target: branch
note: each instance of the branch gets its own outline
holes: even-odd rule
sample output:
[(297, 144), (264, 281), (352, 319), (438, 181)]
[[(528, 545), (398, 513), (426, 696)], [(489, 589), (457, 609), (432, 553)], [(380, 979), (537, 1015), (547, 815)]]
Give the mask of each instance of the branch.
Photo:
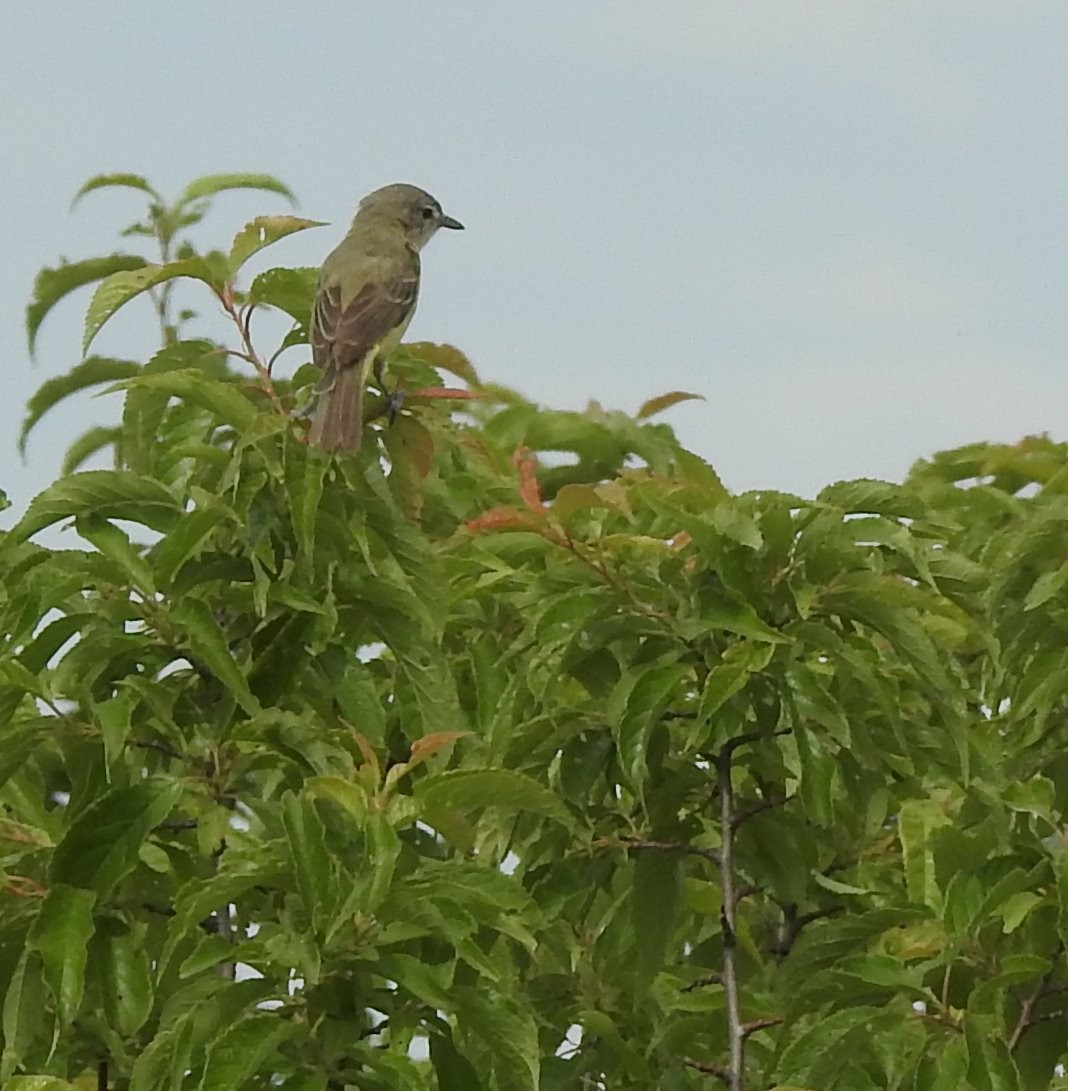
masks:
[(1063, 944), (1058, 944), (1053, 953), (1050, 964), (1031, 992), (1022, 1002), (1017, 1022), (1007, 1044), (1010, 1051), (1014, 1049), (1027, 1029), (1041, 1020), (1041, 1016), (1035, 1016), (1034, 1009), (1037, 1003), (1048, 993), (1051, 979), (1058, 965), (1063, 949)]
[(764, 800), (754, 804), (738, 812), (734, 817), (733, 827), (735, 831), (743, 824), (750, 819), (769, 810), (785, 806), (794, 797), (784, 797), (780, 798)]
[(716, 759), (717, 784), (720, 807), (722, 847), (720, 854), (720, 869), (722, 894), (721, 923), (723, 934), (723, 956), (722, 977), (726, 999), (729, 1047), (729, 1067), (725, 1073), (717, 1073), (730, 1091), (742, 1091), (745, 1033), (741, 1019), (737, 979), (735, 917), (737, 901), (734, 868), (734, 836), (735, 824), (734, 797), (731, 774), (733, 752), (743, 744), (765, 737), (760, 733), (748, 733), (727, 741)]
[(781, 959), (788, 954), (805, 926), (819, 919), (835, 916), (844, 911), (844, 906), (837, 905), (811, 911), (804, 914), (798, 914), (796, 904), (778, 904), (783, 915), (778, 937), (769, 950), (771, 954)]
[(710, 985), (722, 985), (722, 976), (716, 972), (696, 979), (688, 985), (680, 989), (684, 993), (691, 992), (703, 987)]
[(128, 745), (134, 748), (157, 751), (174, 760), (184, 760), (183, 755), (173, 748), (166, 744), (151, 740), (138, 740), (134, 739), (129, 741)]
[(702, 1062), (689, 1058), (684, 1058), (682, 1062), (683, 1066), (707, 1074), (716, 1075), (726, 1086), (731, 1087), (735, 1086), (732, 1082), (729, 1070), (722, 1066), (717, 1064)]
[[(720, 854), (717, 850), (705, 848), (682, 842), (660, 841), (637, 838), (621, 838), (615, 843), (628, 850), (643, 850), (667, 852), (674, 852), (698, 856), (719, 865), (721, 859)], [(610, 840), (606, 839), (600, 844), (611, 844)]]
[(224, 311), (237, 328), (241, 341), (243, 351), (230, 354), (236, 355), (250, 363), (256, 370), (262, 390), (267, 396), (278, 413), (287, 415), (272, 381), (270, 366), (264, 363), (255, 350), (251, 337), (250, 326), (251, 315), (256, 304), (247, 305), (239, 310), (235, 303), (231, 286), (227, 283), (218, 294), (218, 298)]
[(752, 1021), (743, 1025), (743, 1036), (747, 1038), (754, 1033), (775, 1026), (782, 1025), (786, 1020), (782, 1017), (773, 1017)]

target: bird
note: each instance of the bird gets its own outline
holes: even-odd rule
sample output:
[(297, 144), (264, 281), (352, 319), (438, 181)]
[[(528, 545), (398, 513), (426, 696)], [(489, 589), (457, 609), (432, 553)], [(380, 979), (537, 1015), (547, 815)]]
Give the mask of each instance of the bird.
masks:
[(316, 389), (317, 397), (307, 441), (329, 452), (353, 452), (360, 448), (363, 432), (363, 392), (372, 368), (381, 383), (383, 360), (398, 345), (413, 316), (417, 303), (420, 280), (420, 250), (440, 228), (463, 230), (463, 224), (444, 213), (439, 202), (422, 188), (399, 182), (373, 191), (361, 200), (348, 234), (323, 262), (314, 299), (308, 335), (314, 363), (323, 373)]

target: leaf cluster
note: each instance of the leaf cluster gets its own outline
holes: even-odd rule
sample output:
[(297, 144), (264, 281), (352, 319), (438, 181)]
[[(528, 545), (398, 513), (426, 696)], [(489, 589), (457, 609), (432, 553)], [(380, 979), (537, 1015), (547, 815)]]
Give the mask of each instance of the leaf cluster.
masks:
[[(74, 471), (91, 444), (76, 442), (69, 471), (34, 500), (0, 541), (0, 1081), (13, 1088), (67, 1088), (90, 1078), (133, 1089), (268, 1087), (528, 1091), (588, 1087), (950, 1090), (1046, 1089), (1064, 1052), (1068, 878), (1066, 720), (1068, 712), (1068, 448), (1044, 438), (947, 452), (917, 466), (906, 482), (838, 481), (810, 500), (772, 491), (735, 495), (653, 415), (686, 395), (655, 397), (637, 414), (550, 411), (484, 381), (456, 348), (403, 345), (389, 367), (408, 397), (392, 427), (380, 421), (361, 455), (333, 460), (306, 445), (296, 409), (312, 381), (305, 370), (282, 382), (251, 342), (250, 309), (274, 305), (296, 322), (287, 344), (300, 344), (313, 288), (309, 270), (271, 269), (242, 290), (235, 280), (250, 253), (312, 222), (266, 216), (238, 232), (227, 251), (107, 269), (87, 310), (87, 341), (125, 303), (184, 277), (201, 283), (235, 321), (232, 347), (181, 335), (164, 304), (160, 352), (145, 361), (90, 357), (31, 401), (25, 432), (59, 399), (96, 383), (119, 384), (124, 410), (105, 437), (113, 467)], [(139, 228), (169, 242), (212, 193), (251, 175), (195, 182), (169, 211), (142, 179), (120, 174), (86, 184), (140, 188), (153, 202)], [(79, 544), (57, 549), (36, 539), (57, 524), (74, 527)], [(57, 295), (44, 278), (29, 337)]]

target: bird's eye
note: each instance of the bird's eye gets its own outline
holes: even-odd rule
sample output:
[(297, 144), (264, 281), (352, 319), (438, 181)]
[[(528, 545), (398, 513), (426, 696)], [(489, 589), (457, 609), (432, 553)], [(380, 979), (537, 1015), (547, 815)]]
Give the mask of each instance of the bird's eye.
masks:
[(422, 210), (423, 219), (428, 221), (435, 218), (436, 214), (436, 210), (431, 206), (425, 206)]

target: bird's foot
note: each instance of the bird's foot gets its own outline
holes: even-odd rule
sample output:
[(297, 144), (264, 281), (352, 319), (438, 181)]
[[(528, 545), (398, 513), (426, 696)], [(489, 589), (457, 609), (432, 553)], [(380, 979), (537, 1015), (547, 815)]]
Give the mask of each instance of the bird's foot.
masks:
[(388, 424), (392, 425), (404, 404), (405, 398), (405, 394), (403, 390), (399, 388), (387, 394), (386, 412), (385, 413)]

